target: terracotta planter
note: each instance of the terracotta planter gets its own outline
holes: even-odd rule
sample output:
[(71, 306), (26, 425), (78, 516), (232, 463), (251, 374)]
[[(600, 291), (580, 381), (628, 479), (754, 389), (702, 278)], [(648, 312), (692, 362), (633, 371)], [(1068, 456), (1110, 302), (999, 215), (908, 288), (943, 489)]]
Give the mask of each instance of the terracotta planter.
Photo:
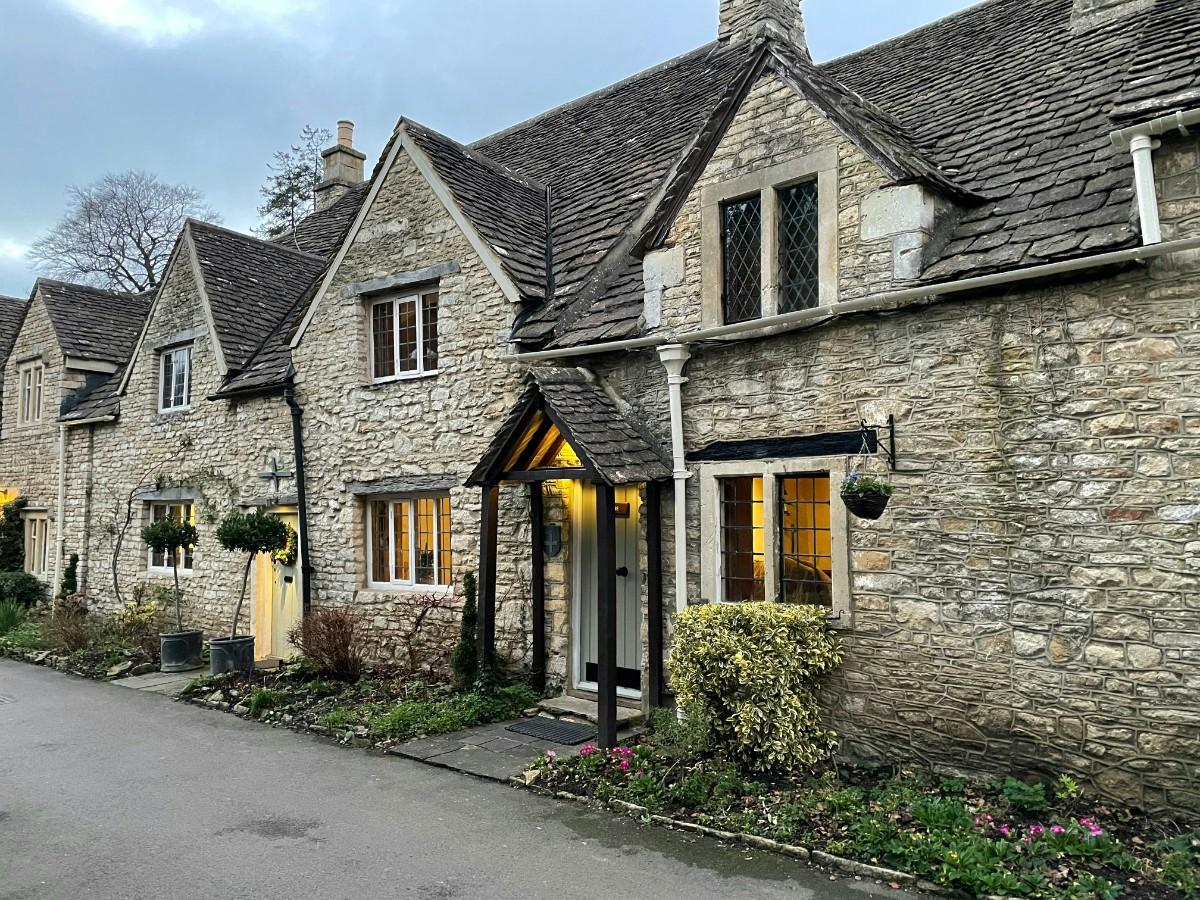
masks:
[(843, 494), (842, 499), (848, 510), (856, 517), (867, 520), (876, 520), (880, 518), (888, 505), (890, 498), (885, 495), (873, 492), (870, 493)]

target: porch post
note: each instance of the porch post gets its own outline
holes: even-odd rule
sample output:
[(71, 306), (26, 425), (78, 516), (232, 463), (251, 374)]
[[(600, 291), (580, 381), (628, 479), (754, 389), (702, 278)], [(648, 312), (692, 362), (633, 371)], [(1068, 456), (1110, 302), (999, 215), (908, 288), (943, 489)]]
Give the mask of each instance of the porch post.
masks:
[(597, 668), (599, 745), (607, 749), (616, 746), (617, 675), (616, 556), (616, 534), (615, 491), (611, 485), (596, 482), (597, 570)]
[(478, 631), (477, 648), (480, 676), (489, 670), (495, 658), (496, 592), (497, 568), (496, 564), (498, 501), (499, 486), (494, 483), (482, 486), (481, 523), (478, 587)]
[(532, 577), (531, 593), (532, 611), (532, 687), (539, 692), (544, 691), (546, 683), (545, 577), (544, 554), (544, 519), (543, 486), (539, 481), (529, 484), (530, 500)]
[(647, 596), (648, 705), (652, 709), (663, 707), (663, 668), (664, 630), (662, 594), (661, 491), (661, 485), (657, 482), (649, 482), (646, 486)]

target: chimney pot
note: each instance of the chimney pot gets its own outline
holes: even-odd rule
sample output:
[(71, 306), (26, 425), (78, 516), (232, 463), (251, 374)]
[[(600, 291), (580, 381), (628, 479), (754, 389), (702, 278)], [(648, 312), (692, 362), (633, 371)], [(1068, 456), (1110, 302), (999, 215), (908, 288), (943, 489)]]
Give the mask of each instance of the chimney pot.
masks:
[(353, 148), (353, 122), (344, 119), (337, 122), (337, 144), (321, 152), (324, 166), (324, 178), (315, 190), (315, 205), (318, 210), (326, 208), (344, 194), (350, 188), (364, 180), (364, 165), (366, 158), (365, 154)]

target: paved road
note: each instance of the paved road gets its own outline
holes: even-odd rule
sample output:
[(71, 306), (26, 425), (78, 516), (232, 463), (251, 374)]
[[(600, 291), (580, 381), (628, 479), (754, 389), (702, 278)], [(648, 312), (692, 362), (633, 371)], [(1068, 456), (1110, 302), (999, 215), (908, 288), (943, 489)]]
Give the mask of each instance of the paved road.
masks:
[(203, 900), (324, 898), (444, 900), (455, 898), (652, 898), (807, 897), (868, 900), (867, 894), (905, 895), (866, 883), (838, 880), (788, 860), (658, 829), (393, 757), (377, 756), (170, 701), (161, 696), (86, 681), (0, 659), (0, 715), (0, 900)]

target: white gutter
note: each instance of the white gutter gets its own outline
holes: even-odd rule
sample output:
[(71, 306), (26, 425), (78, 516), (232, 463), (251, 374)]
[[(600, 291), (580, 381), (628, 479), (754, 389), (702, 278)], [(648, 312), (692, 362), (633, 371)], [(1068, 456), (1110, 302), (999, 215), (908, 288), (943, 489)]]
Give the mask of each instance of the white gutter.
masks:
[(555, 349), (514, 354), (510, 359), (514, 361), (528, 363), (599, 354), (609, 352), (641, 349), (651, 347), (657, 347), (667, 343), (667, 339), (662, 337), (643, 337), (633, 339)]
[(62, 575), (62, 562), (65, 545), (65, 537), (63, 525), (66, 489), (65, 481), (66, 425), (60, 423), (58, 443), (58, 484), (56, 518), (56, 551), (54, 573), (52, 587), (52, 596), (57, 597), (61, 587)]
[(669, 398), (674, 488), (674, 518), (673, 523), (675, 542), (675, 600), (677, 612), (688, 606), (687, 567), (686, 486), (690, 475), (686, 466), (683, 429), (682, 385), (688, 380), (682, 373), (691, 355), (687, 344), (671, 344), (659, 347), (658, 355), (667, 371)]
[(753, 320), (679, 334), (674, 341), (683, 343), (739, 337), (755, 331), (755, 336), (766, 336), (817, 324), (862, 312), (886, 311), (927, 304), (937, 297), (1011, 284), (1078, 271), (1147, 260), (1187, 250), (1200, 249), (1200, 236), (1067, 260), (1006, 272), (876, 294), (854, 300), (842, 301), (833, 306), (818, 307), (775, 316), (768, 320)]
[(1136, 197), (1143, 241), (1146, 246), (1162, 242), (1162, 235), (1153, 164), (1153, 151), (1162, 144), (1153, 137), (1175, 131), (1188, 135), (1188, 125), (1200, 124), (1200, 109), (1186, 112), (1177, 112), (1111, 133), (1110, 138), (1115, 147), (1130, 149), (1133, 163)]

